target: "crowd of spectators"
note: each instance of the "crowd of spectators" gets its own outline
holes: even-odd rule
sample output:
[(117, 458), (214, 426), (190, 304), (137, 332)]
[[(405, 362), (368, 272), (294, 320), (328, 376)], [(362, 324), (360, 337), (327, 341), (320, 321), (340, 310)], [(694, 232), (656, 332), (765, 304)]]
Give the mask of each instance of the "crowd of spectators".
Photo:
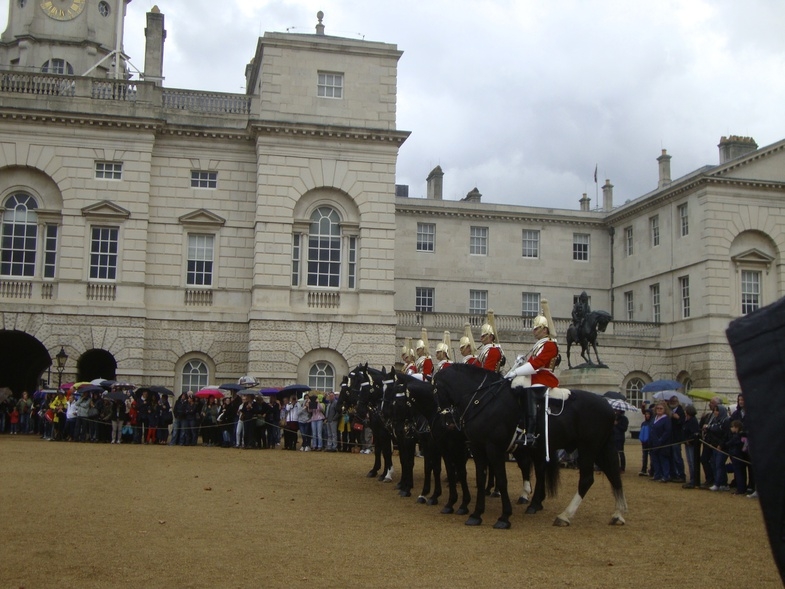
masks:
[(22, 393), (20, 398), (9, 397), (0, 402), (0, 432), (12, 435), (38, 435), (42, 440), (118, 444), (122, 443), (191, 446), (199, 444), (216, 447), (254, 449), (273, 449), (334, 452), (370, 452), (372, 442), (363, 428), (355, 424), (353, 412), (339, 409), (335, 393), (305, 393), (299, 396), (264, 396), (252, 391), (216, 391), (212, 394), (200, 396), (189, 390), (176, 397), (142, 388), (136, 392), (117, 390), (104, 391), (94, 386), (85, 389), (53, 392)]

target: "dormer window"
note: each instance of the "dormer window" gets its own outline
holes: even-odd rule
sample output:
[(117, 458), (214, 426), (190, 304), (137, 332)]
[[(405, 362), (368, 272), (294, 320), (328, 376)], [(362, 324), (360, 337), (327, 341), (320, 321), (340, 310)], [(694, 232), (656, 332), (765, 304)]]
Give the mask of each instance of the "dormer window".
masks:
[(42, 73), (49, 73), (61, 75), (65, 74), (70, 75), (74, 75), (74, 70), (71, 64), (62, 59), (51, 59), (44, 63), (41, 69)]

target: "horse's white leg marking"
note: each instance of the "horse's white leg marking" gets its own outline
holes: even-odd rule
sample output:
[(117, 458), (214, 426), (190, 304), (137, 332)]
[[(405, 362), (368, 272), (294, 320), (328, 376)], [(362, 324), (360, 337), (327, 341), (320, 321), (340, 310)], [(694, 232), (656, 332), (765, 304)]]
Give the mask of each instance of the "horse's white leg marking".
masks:
[(532, 490), (531, 484), (529, 480), (525, 480), (523, 485), (523, 489), (521, 493), (520, 497), (528, 501), (530, 497)]
[(582, 501), (580, 494), (576, 492), (576, 493), (570, 503), (565, 510), (565, 511), (558, 515), (557, 519), (570, 523), (572, 518), (576, 512)]

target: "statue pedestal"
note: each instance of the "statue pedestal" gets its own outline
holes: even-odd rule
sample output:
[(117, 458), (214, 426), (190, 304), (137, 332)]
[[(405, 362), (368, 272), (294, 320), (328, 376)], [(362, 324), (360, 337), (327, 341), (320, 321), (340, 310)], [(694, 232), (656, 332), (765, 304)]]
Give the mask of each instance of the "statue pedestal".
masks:
[(584, 367), (582, 368), (574, 368), (561, 371), (558, 375), (561, 388), (586, 390), (601, 395), (608, 391), (618, 391), (623, 378), (622, 374), (609, 368), (591, 367)]

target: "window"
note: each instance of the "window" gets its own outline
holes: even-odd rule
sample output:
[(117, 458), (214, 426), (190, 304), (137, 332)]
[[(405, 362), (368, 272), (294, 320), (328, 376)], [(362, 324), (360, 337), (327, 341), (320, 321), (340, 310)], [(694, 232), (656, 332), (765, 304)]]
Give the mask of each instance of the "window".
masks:
[(291, 282), (292, 286), (299, 286), (300, 265), (301, 259), (301, 235), (298, 234), (293, 235), (292, 254), (292, 277)]
[(347, 277), (348, 281), (348, 288), (354, 289), (356, 285), (357, 254), (357, 236), (351, 236), (348, 240), (348, 273)]
[(533, 317), (539, 314), (540, 310), (540, 293), (526, 292), (522, 292), (522, 317)]
[(625, 254), (630, 257), (633, 253), (633, 230), (632, 226), (624, 228), (624, 240)]
[(682, 204), (677, 207), (678, 214), (679, 220), (680, 236), (683, 237), (689, 235), (688, 209), (687, 204)]
[(335, 371), (332, 365), (326, 362), (317, 362), (309, 369), (308, 386), (313, 390), (326, 392), (335, 390)]
[(4, 276), (33, 277), (35, 273), (37, 242), (37, 203), (31, 196), (23, 193), (11, 195), (5, 202), (5, 210), (2, 227), (2, 254), (0, 264), (0, 274)]
[(642, 379), (636, 377), (629, 380), (625, 388), (625, 394), (629, 403), (640, 408), (644, 400), (645, 394), (640, 390), (646, 385)]
[(204, 234), (188, 234), (188, 241), (187, 271), (186, 282), (188, 286), (211, 286), (213, 282), (214, 242), (214, 235)]
[(578, 261), (589, 261), (589, 255), (590, 235), (586, 234), (573, 234), (573, 260)]
[(427, 223), (417, 223), (417, 251), (428, 252), (434, 252), (435, 234), (435, 225)]
[(114, 227), (93, 227), (91, 232), (90, 263), (89, 276), (92, 279), (107, 280), (115, 280), (116, 278), (118, 255), (118, 228)]
[(182, 381), (181, 392), (186, 392), (190, 391), (195, 392), (206, 387), (209, 383), (209, 374), (207, 366), (201, 360), (189, 360), (184, 366), (182, 372)]
[(320, 97), (340, 99), (342, 98), (343, 81), (343, 74), (339, 73), (334, 73), (318, 72), (317, 95)]
[(95, 162), (95, 179), (122, 180), (122, 169), (123, 165), (122, 162)]
[(338, 288), (340, 284), (341, 247), (339, 216), (336, 210), (330, 207), (324, 206), (315, 210), (311, 216), (310, 221), (308, 256), (308, 273), (307, 282), (309, 286)]
[(690, 318), (690, 301), (689, 280), (689, 276), (684, 276), (678, 278), (679, 285), (681, 308), (681, 314), (682, 318)]
[(470, 227), (470, 255), (477, 255), (486, 256), (488, 252), (488, 227)]
[(41, 71), (43, 73), (49, 73), (63, 75), (63, 74), (72, 75), (75, 73), (71, 64), (62, 59), (51, 59), (43, 64)]
[(416, 287), (415, 300), (415, 311), (420, 312), (434, 312), (434, 288), (424, 287)]
[(109, 4), (106, 1), (102, 0), (99, 4), (98, 9), (99, 7), (99, 12), (102, 17), (107, 17), (110, 15), (111, 11)]
[(196, 188), (206, 188), (213, 189), (217, 188), (217, 172), (192, 170), (191, 173), (191, 187)]
[(649, 219), (650, 232), (651, 242), (651, 247), (656, 247), (660, 245), (660, 241), (659, 218), (657, 214)]
[(469, 314), (478, 315), (485, 315), (487, 312), (487, 302), (488, 292), (479, 290), (470, 290), (469, 303)]
[(45, 230), (44, 261), (43, 278), (54, 278), (56, 271), (57, 247), (58, 225), (46, 225)]
[(626, 312), (626, 317), (628, 321), (634, 321), (634, 299), (632, 291), (628, 291), (624, 293), (625, 308)]
[(742, 306), (741, 310), (743, 316), (760, 308), (761, 304), (760, 295), (761, 272), (746, 270), (741, 270), (741, 296)]
[(522, 256), (525, 258), (539, 258), (539, 244), (540, 232), (537, 230), (523, 230), (522, 235)]
[(660, 292), (660, 284), (654, 284), (650, 286), (650, 291), (652, 314), (652, 321), (656, 323), (661, 323)]

